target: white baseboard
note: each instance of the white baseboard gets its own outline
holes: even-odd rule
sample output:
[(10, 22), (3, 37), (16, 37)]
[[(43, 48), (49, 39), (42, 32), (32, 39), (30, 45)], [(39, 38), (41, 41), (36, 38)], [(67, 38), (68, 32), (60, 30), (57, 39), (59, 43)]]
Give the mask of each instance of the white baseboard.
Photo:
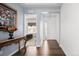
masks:
[(64, 45), (59, 44), (59, 45), (62, 49), (66, 56), (68, 56), (68, 55), (65, 50), (63, 46)]

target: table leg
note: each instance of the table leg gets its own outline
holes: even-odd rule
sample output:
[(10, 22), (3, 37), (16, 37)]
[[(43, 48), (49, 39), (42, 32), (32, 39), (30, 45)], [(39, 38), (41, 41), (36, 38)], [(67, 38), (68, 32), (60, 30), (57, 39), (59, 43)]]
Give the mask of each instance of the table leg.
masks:
[(20, 41), (18, 41), (18, 49), (20, 53)]

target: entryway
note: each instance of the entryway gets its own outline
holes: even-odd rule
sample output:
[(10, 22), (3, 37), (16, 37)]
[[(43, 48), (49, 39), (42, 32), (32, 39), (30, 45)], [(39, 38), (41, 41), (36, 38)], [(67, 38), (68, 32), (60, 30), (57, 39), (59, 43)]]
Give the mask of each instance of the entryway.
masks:
[(24, 29), (24, 35), (26, 36), (28, 34), (32, 34), (33, 36), (33, 38), (31, 40), (27, 41), (26, 46), (35, 46), (36, 44), (36, 39), (37, 27), (37, 23), (36, 25), (37, 21), (37, 15), (36, 14), (32, 14), (28, 13), (30, 14), (25, 14), (24, 27), (25, 31)]

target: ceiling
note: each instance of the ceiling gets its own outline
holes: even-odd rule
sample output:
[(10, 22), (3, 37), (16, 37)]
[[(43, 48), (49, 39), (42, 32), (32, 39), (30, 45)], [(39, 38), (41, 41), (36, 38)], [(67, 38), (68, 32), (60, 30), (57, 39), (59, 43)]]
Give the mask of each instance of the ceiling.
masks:
[(44, 8), (42, 7), (47, 8), (60, 8), (62, 4), (60, 3), (23, 3), (21, 4), (23, 7), (32, 8), (40, 8), (38, 7)]

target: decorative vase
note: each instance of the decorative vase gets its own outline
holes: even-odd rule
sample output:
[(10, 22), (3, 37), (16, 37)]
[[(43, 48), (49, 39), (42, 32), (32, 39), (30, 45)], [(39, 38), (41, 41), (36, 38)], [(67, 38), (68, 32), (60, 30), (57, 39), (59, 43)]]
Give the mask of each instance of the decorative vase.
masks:
[(9, 39), (13, 39), (13, 32), (9, 32)]

